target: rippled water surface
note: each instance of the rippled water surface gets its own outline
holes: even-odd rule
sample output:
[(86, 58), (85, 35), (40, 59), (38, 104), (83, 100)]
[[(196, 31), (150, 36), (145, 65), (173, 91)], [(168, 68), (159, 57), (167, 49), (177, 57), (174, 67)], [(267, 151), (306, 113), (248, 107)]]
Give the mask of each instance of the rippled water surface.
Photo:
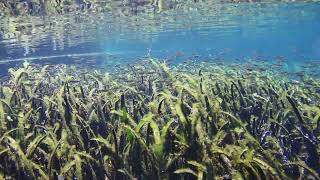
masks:
[(154, 10), (151, 6), (135, 13), (123, 11), (116, 12), (81, 12), (76, 11), (62, 14), (46, 15), (34, 15), (2, 16), (0, 20), (0, 62), (4, 68), (28, 60), (37, 62), (76, 63), (87, 61), (96, 61), (108, 63), (127, 63), (145, 56), (150, 55), (160, 58), (179, 60), (183, 61), (197, 58), (203, 60), (241, 60), (251, 58), (266, 61), (271, 61), (279, 57), (285, 59), (291, 68), (295, 69), (297, 65), (312, 61), (318, 62), (320, 58), (320, 2), (294, 2), (286, 3), (282, 2), (264, 3), (213, 3), (209, 1), (204, 3), (196, 3), (186, 6), (160, 12)]

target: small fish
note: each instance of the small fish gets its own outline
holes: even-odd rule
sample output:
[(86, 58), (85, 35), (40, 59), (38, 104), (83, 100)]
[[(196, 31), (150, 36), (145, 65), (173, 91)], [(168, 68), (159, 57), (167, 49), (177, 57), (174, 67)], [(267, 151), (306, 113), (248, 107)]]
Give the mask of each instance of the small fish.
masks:
[(184, 55), (184, 53), (180, 51), (177, 51), (175, 54), (176, 57), (180, 57)]
[(79, 80), (71, 80), (67, 82), (71, 83), (79, 83), (81, 81)]
[(34, 86), (34, 84), (32, 83), (24, 83), (25, 86)]
[(270, 66), (275, 67), (282, 67), (284, 65), (279, 63), (275, 63)]
[(296, 85), (300, 84), (300, 81), (296, 80), (292, 80), (291, 83)]

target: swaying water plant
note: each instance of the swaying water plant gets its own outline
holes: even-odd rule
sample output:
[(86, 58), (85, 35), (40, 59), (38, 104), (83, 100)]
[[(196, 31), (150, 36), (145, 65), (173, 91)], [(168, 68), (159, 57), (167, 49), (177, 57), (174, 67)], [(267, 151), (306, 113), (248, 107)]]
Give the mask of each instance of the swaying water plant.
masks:
[[(109, 74), (77, 68), (72, 68), (61, 65), (40, 67), (26, 63), (21, 69), (10, 69), (11, 77), (2, 83), (0, 105), (0, 177), (11, 179), (73, 179), (248, 179), (276, 179), (319, 178), (320, 169), (319, 150), (319, 103), (320, 98), (313, 87), (306, 88), (304, 82), (293, 84), (274, 73), (271, 77), (269, 72), (247, 72), (245, 68), (239, 70), (240, 66), (218, 67), (211, 63), (183, 64), (171, 66), (154, 59), (149, 59), (148, 63), (119, 67)], [(319, 80), (312, 80), (316, 84)]]

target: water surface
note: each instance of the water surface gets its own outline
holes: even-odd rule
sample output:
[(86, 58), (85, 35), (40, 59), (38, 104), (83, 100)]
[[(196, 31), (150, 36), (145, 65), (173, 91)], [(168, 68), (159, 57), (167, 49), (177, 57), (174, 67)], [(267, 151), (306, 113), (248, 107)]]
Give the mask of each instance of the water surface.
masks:
[(178, 8), (161, 12), (155, 12), (150, 8), (146, 11), (128, 14), (122, 13), (117, 14), (106, 12), (75, 12), (53, 15), (21, 16), (3, 16), (0, 21), (0, 62), (2, 66), (9, 67), (25, 60), (50, 63), (78, 63), (97, 60), (101, 63), (127, 63), (131, 61), (136, 61), (147, 55), (171, 60), (182, 61), (193, 59), (216, 61), (241, 61), (251, 59), (266, 61), (273, 61), (280, 57), (286, 61), (291, 70), (298, 69), (300, 65), (310, 61), (320, 61), (320, 2), (294, 2), (286, 3), (282, 2), (264, 3), (213, 3), (209, 1), (205, 3), (196, 3), (183, 8)]

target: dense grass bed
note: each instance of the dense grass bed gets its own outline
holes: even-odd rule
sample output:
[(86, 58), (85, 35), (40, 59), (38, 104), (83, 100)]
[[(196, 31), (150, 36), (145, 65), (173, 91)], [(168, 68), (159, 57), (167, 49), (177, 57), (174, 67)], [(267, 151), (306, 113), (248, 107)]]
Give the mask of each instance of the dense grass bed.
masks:
[(292, 81), (282, 75), (266, 70), (262, 71), (257, 67), (250, 68), (239, 65), (228, 66), (211, 63), (182, 64), (169, 67), (152, 58), (141, 64), (119, 67), (108, 73), (104, 71), (58, 65), (36, 66), (25, 63), (23, 68), (10, 70), (11, 77), (2, 79), (0, 91), (0, 176), (9, 179), (89, 179), (262, 179), (318, 179), (320, 171), (319, 153), (320, 99), (320, 81), (311, 78)]

